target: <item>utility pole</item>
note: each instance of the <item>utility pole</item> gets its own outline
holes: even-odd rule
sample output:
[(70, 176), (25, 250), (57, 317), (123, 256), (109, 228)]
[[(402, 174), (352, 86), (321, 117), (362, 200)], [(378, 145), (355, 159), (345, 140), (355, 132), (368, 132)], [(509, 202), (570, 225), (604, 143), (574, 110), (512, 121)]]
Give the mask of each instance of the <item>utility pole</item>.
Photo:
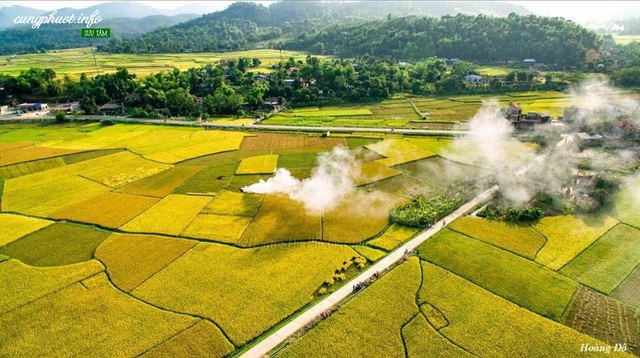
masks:
[(100, 73), (99, 68), (98, 68), (96, 59), (95, 54), (94, 48), (93, 48), (91, 39), (89, 39), (90, 44), (90, 48), (93, 56), (94, 61), (94, 65), (96, 69), (97, 74), (99, 75)]

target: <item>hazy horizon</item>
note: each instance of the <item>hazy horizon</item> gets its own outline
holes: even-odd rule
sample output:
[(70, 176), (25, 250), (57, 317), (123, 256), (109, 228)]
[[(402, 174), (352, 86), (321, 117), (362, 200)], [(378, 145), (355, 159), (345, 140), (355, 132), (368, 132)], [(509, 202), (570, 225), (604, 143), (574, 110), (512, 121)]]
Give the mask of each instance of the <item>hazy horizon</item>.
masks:
[[(543, 16), (562, 17), (584, 24), (592, 24), (632, 17), (640, 12), (640, 1), (536, 1), (526, 0), (524, 1), (504, 1), (504, 2), (523, 6), (534, 14)], [(133, 1), (160, 10), (172, 10), (190, 5), (200, 7), (200, 11), (194, 11), (194, 13), (210, 12), (222, 10), (235, 1)], [(48, 11), (65, 7), (80, 9), (114, 1), (43, 1), (0, 1), (0, 8), (17, 5)], [(277, 1), (253, 1), (267, 6)]]

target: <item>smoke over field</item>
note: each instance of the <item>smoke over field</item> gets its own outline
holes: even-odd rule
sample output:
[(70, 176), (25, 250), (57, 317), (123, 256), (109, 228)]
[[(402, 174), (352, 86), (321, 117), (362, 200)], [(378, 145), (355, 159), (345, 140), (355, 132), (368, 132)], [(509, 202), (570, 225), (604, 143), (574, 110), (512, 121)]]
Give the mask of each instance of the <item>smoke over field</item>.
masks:
[(298, 179), (292, 176), (288, 169), (282, 168), (277, 169), (275, 176), (266, 180), (261, 180), (257, 183), (243, 188), (243, 192), (266, 194), (286, 194), (292, 199), (303, 203), (308, 212), (323, 212), (333, 209), (346, 197), (355, 191), (355, 180), (359, 174), (359, 167), (358, 162), (352, 153), (343, 146), (338, 146), (331, 151), (319, 155), (317, 165), (313, 170), (311, 177), (303, 180)]
[[(509, 156), (516, 142), (512, 137), (514, 129), (510, 122), (501, 114), (498, 101), (484, 101), (482, 106), (468, 124), (471, 132), (467, 135), (454, 141), (452, 151), (460, 152), (464, 151), (477, 158), (476, 162), (489, 169), (501, 188), (502, 195), (516, 204), (525, 204), (540, 190), (557, 193), (571, 185), (578, 167), (576, 162), (579, 158), (593, 152), (588, 150), (581, 153), (573, 134), (561, 134), (551, 125), (539, 125), (530, 133), (531, 137), (544, 137), (549, 145), (540, 154), (520, 156), (515, 158)], [(638, 128), (640, 115), (638, 101), (624, 95), (601, 81), (588, 81), (571, 90), (571, 102), (579, 107), (570, 125), (572, 133), (585, 131), (590, 134), (599, 133), (615, 134), (620, 121), (627, 121)], [(626, 148), (616, 149), (607, 148), (607, 151), (595, 150), (598, 156), (608, 156), (606, 161), (594, 157), (594, 164), (633, 163), (639, 159), (637, 149), (630, 150)]]

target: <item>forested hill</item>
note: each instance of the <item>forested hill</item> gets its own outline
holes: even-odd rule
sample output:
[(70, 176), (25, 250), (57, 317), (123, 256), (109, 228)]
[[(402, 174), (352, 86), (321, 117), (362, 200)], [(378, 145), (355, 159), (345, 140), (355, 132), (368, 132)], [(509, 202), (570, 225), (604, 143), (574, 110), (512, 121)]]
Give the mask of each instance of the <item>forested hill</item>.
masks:
[(425, 2), (391, 2), (387, 1), (343, 2), (280, 1), (267, 7), (254, 3), (234, 3), (225, 10), (205, 15), (199, 18), (169, 28), (157, 30), (135, 39), (122, 41), (115, 40), (100, 48), (102, 51), (130, 53), (197, 52), (238, 50), (252, 48), (258, 45), (271, 46), (284, 39), (290, 38), (302, 32), (307, 32), (334, 26), (341, 23), (355, 23), (367, 20), (413, 15), (428, 16), (440, 16), (446, 14), (469, 13), (481, 13), (505, 17), (509, 12), (528, 13), (526, 9), (518, 5), (488, 1), (453, 3), (443, 1)]
[(439, 18), (419, 17), (410, 17), (336, 26), (319, 30), (312, 34), (304, 33), (286, 43), (286, 48), (346, 56), (360, 56), (365, 55), (406, 60), (416, 60), (431, 56), (463, 59), (469, 61), (486, 62), (514, 60), (521, 61), (526, 58), (533, 58), (539, 62), (563, 65), (577, 65), (584, 62), (586, 50), (600, 47), (598, 35), (575, 23), (564, 19), (533, 16), (520, 16), (512, 14), (505, 18), (459, 15)]
[[(33, 53), (44, 50), (84, 47), (89, 46), (89, 39), (80, 37), (83, 26), (79, 24), (71, 24), (59, 25), (43, 24), (40, 29), (32, 29), (30, 25), (25, 25), (13, 27), (0, 31), (0, 55)], [(153, 15), (138, 19), (126, 17), (106, 19), (98, 24), (100, 28), (110, 28), (112, 36), (120, 38), (131, 38), (161, 27), (167, 27), (190, 20), (198, 16), (193, 14), (183, 14), (173, 16)], [(109, 39), (93, 39), (92, 44), (106, 43)]]

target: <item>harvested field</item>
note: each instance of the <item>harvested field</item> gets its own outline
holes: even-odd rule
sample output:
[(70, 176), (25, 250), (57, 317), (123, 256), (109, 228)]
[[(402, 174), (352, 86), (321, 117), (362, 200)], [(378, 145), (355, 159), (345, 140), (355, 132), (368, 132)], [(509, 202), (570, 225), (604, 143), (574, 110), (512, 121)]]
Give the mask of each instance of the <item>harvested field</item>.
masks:
[(358, 186), (372, 183), (378, 181), (396, 176), (403, 173), (392, 168), (389, 168), (376, 162), (369, 162), (361, 165), (359, 177), (356, 179), (356, 183)]
[(535, 224), (535, 228), (547, 238), (547, 242), (537, 255), (536, 261), (553, 269), (558, 270), (575, 258), (580, 253), (618, 223), (615, 219), (605, 216), (592, 216), (564, 216), (544, 217)]
[(173, 235), (179, 235), (209, 202), (212, 197), (204, 196), (169, 195), (160, 201), (136, 218), (121, 227), (123, 231), (146, 233), (153, 233)]
[(405, 241), (417, 234), (421, 230), (403, 226), (396, 224), (391, 224), (383, 234), (373, 240), (369, 241), (368, 245), (375, 247), (380, 248), (387, 251), (390, 251)]
[(253, 249), (238, 249), (222, 245), (200, 243), (131, 292), (136, 296), (165, 308), (196, 314), (212, 319), (222, 328), (236, 345), (245, 343), (308, 303), (314, 293), (327, 277), (331, 277), (337, 268), (357, 254), (350, 247), (338, 245), (301, 243), (280, 245), (271, 245)]
[(414, 198), (420, 196), (427, 200), (437, 196), (441, 191), (441, 189), (431, 186), (413, 178), (403, 175), (399, 175), (390, 178), (381, 180), (367, 185), (363, 187), (366, 190), (379, 190), (408, 198)]
[(198, 167), (182, 166), (180, 167), (174, 167), (151, 176), (136, 181), (126, 186), (119, 189), (118, 192), (126, 194), (149, 196), (160, 198), (162, 198), (171, 193), (185, 182), (205, 168), (203, 167)]
[(197, 244), (195, 241), (148, 235), (122, 234), (113, 234), (96, 249), (95, 255), (105, 266), (110, 278), (115, 285), (127, 293), (133, 289)]
[(219, 242), (235, 244), (243, 234), (251, 222), (252, 218), (241, 216), (220, 215), (210, 214), (200, 214), (194, 218), (192, 222), (183, 230), (180, 236), (189, 237)]
[(411, 162), (429, 157), (436, 155), (435, 154), (426, 150), (418, 150), (416, 151), (397, 155), (383, 159), (376, 160), (378, 163), (389, 167), (405, 163)]
[(205, 206), (201, 213), (206, 214), (229, 215), (240, 216), (253, 217), (256, 215), (261, 204), (264, 196), (260, 194), (239, 193), (228, 191), (222, 191), (215, 196), (207, 206)]
[(16, 164), (0, 167), (0, 179), (9, 179), (40, 172), (63, 166), (65, 165), (65, 161), (61, 156), (56, 158), (51, 158)]
[(262, 180), (266, 180), (273, 176), (272, 174), (268, 175), (259, 175), (238, 175), (233, 177), (226, 188), (227, 191), (238, 191), (243, 188), (250, 185), (254, 184)]
[(303, 336), (295, 340), (280, 352), (279, 356), (286, 357), (319, 357), (324, 356), (345, 357), (349, 356), (360, 357), (365, 357), (373, 355), (383, 357), (398, 357), (404, 355), (403, 340), (400, 333), (403, 325), (414, 317), (419, 309), (414, 299), (419, 288), (421, 274), (418, 260), (413, 258), (404, 264), (396, 268), (376, 282), (369, 288), (361, 293), (328, 318), (320, 322)]
[[(42, 268), (28, 266), (16, 260), (10, 260), (0, 263), (0, 285), (3, 293), (0, 297), (0, 319), (6, 312), (10, 311), (49, 294), (78, 281), (101, 272), (104, 269), (100, 263), (94, 260), (77, 264), (60, 267)], [(6, 328), (1, 331), (6, 332)]]
[(533, 260), (536, 256), (536, 254), (545, 244), (545, 238), (539, 233), (527, 224), (522, 224), (488, 220), (480, 218), (468, 217), (463, 217), (453, 222), (448, 228), (450, 229), (499, 247), (519, 255)]
[(373, 138), (353, 137), (346, 137), (345, 139), (347, 147), (353, 149), (353, 148), (362, 147), (368, 145), (374, 144), (381, 141), (383, 139), (377, 138)]
[(612, 294), (612, 298), (613, 297), (628, 305), (632, 306), (640, 310), (640, 266), (638, 266), (626, 279)]
[(0, 248), (0, 253), (19, 260), (29, 265), (36, 266), (62, 266), (92, 260), (94, 252), (98, 245), (110, 235), (108, 232), (94, 229), (89, 227), (66, 223), (56, 223), (26, 236)]
[(0, 166), (4, 166), (19, 163), (37, 160), (41, 159), (61, 156), (75, 153), (79, 150), (71, 150), (56, 148), (50, 148), (33, 145), (2, 151), (0, 153)]
[(526, 259), (446, 229), (444, 229), (418, 248), (419, 256), (424, 259), (461, 276), (500, 296), (543, 316), (559, 320), (565, 308), (569, 304), (578, 284), (563, 276), (549, 269)]
[[(272, 150), (268, 149), (247, 150), (243, 149), (243, 150), (230, 151), (208, 155), (187, 160), (176, 164), (176, 166), (205, 166), (209, 167), (235, 163), (236, 164), (245, 158), (255, 156), (272, 154)], [(253, 137), (245, 137), (249, 139)]]
[(0, 213), (0, 246), (6, 245), (26, 235), (39, 230), (54, 223), (51, 221), (28, 217), (17, 215)]
[(312, 168), (316, 165), (317, 161), (317, 154), (313, 153), (306, 153), (302, 154), (297, 154), (279, 155), (278, 160), (277, 167), (290, 169), (297, 168)]
[(254, 150), (263, 149), (274, 150), (298, 148), (311, 148), (319, 151), (328, 150), (338, 145), (345, 144), (344, 138), (325, 138), (305, 136), (300, 136), (283, 134), (263, 133), (259, 133), (255, 136), (249, 137), (245, 137), (240, 147), (241, 151), (248, 150)]
[(256, 216), (247, 229), (237, 244), (244, 247), (248, 247), (270, 243), (289, 241), (312, 240), (320, 240), (322, 237), (322, 225), (320, 215), (309, 214), (302, 204), (285, 196), (277, 195), (265, 195), (261, 206)]
[(569, 309), (564, 323), (578, 331), (596, 338), (613, 346), (616, 344), (625, 344), (628, 348), (627, 352), (640, 356), (640, 311), (587, 288), (581, 286), (577, 293), (575, 298)]
[(418, 151), (422, 149), (412, 144), (408, 141), (404, 139), (386, 139), (382, 141), (372, 144), (365, 145), (366, 148), (386, 157), (392, 157), (409, 153)]
[(611, 293), (626, 277), (630, 275), (640, 262), (640, 230), (623, 224), (619, 224), (595, 242), (562, 269), (562, 273), (571, 277), (584, 284), (607, 294)]
[[(0, 356), (84, 356), (89, 352), (96, 356), (135, 356), (198, 322), (196, 318), (162, 311), (134, 299), (116, 290), (108, 281), (106, 275), (102, 274), (92, 281), (91, 285), (76, 283), (39, 300), (33, 302), (0, 316), (0, 324), (8, 329), (0, 330), (0, 340), (13, 342), (0, 346)], [(38, 327), (38, 334), (34, 334), (33, 327)]]
[(432, 157), (408, 163), (401, 164), (394, 167), (394, 169), (399, 171), (410, 177), (440, 189), (444, 189), (455, 182), (463, 180), (470, 180), (477, 177), (482, 173), (481, 170), (475, 167), (457, 163), (438, 157)]
[(63, 219), (80, 222), (95, 224), (105, 227), (115, 229), (125, 224), (155, 204), (159, 199), (135, 195), (121, 194), (112, 192), (108, 192), (88, 200), (72, 206), (68, 206), (61, 210), (51, 214), (50, 217), (56, 219)]
[(196, 174), (180, 186), (175, 191), (176, 194), (203, 193), (215, 193), (227, 187), (233, 177), (239, 162), (233, 162), (214, 166), (210, 166)]
[(61, 158), (67, 165), (75, 164), (81, 162), (88, 160), (94, 159), (108, 155), (114, 154), (123, 151), (123, 149), (117, 148), (115, 149), (97, 150), (82, 152), (75, 154), (67, 155)]
[(276, 167), (278, 160), (278, 155), (265, 155), (259, 156), (246, 158), (242, 160), (236, 171), (236, 174), (271, 174), (275, 172)]

